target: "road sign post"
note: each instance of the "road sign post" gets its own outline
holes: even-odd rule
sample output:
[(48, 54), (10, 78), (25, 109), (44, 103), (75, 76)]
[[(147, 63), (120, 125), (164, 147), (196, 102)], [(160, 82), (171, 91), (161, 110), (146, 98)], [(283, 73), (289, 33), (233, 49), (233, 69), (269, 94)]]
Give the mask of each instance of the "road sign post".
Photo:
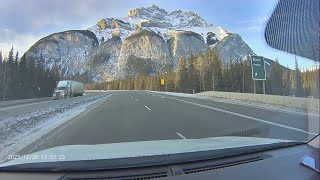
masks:
[[(159, 88), (163, 89), (164, 92), (164, 88), (160, 88), (162, 87), (166, 84), (164, 79), (160, 79), (160, 83), (161, 87)], [(166, 89), (167, 91), (167, 87), (166, 85)]]
[(256, 93), (256, 85), (255, 81), (258, 80), (262, 80), (263, 82), (263, 92), (265, 95), (265, 85), (266, 75), (265, 64), (264, 57), (258, 56), (251, 56), (251, 62), (252, 74), (252, 78), (254, 81), (254, 93)]
[(165, 80), (163, 79), (161, 79), (160, 82), (161, 85), (165, 85)]

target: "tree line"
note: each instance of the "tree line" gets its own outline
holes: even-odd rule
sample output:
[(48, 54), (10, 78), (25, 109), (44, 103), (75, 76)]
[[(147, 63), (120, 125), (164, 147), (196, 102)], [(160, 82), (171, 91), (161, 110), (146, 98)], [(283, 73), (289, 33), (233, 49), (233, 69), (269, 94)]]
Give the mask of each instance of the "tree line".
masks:
[(15, 54), (13, 47), (12, 47), (7, 56), (3, 56), (2, 52), (0, 51), (0, 101), (9, 100), (29, 98), (44, 97), (51, 96), (56, 85), (56, 82), (59, 81), (60, 77), (59, 71), (57, 65), (53, 64), (51, 68), (46, 67), (44, 58), (41, 55), (39, 59), (27, 58), (23, 55), (20, 59), (18, 51)]
[[(179, 63), (176, 70), (171, 69), (164, 73), (150, 76), (146, 74), (134, 77), (123, 79), (118, 79), (106, 82), (86, 84), (86, 89), (93, 90), (150, 90), (176, 92), (187, 93), (196, 93), (206, 91), (213, 91), (233, 92), (250, 93), (254, 93), (254, 84), (251, 73), (251, 63), (249, 55), (246, 59), (240, 60), (229, 59), (226, 64), (224, 60), (220, 59), (218, 53), (215, 52), (208, 48), (205, 52), (179, 59)], [(266, 94), (305, 97), (312, 96), (319, 99), (319, 68), (301, 71), (298, 64), (297, 60), (295, 60), (295, 71), (288, 68), (282, 68), (277, 59), (276, 62), (272, 65), (265, 82), (265, 86)], [(256, 81), (256, 93), (263, 94), (263, 85), (262, 81)], [(165, 79), (165, 85), (160, 84), (161, 79)]]
[[(251, 73), (251, 67), (250, 58), (239, 60), (229, 59), (226, 64), (225, 61), (219, 58), (218, 54), (208, 48), (205, 52), (179, 59), (179, 63), (176, 69), (170, 68), (166, 69), (166, 73), (149, 75), (152, 70), (142, 68), (141, 72), (137, 72), (131, 74), (138, 74), (138, 76), (132, 76), (125, 79), (117, 79), (107, 82), (86, 84), (86, 89), (105, 90), (151, 90), (190, 93), (196, 93), (206, 91), (219, 91), (230, 92), (253, 93), (254, 89)], [(51, 96), (55, 87), (60, 78), (60, 73), (56, 64), (53, 64), (50, 69), (46, 67), (44, 58), (41, 56), (37, 59), (23, 57), (19, 58), (18, 52), (14, 53), (13, 47), (9, 52), (5, 57), (0, 50), (0, 100), (7, 100), (29, 98)], [(265, 82), (266, 86), (266, 94), (305, 97), (312, 96), (319, 99), (319, 68), (310, 69), (301, 71), (298, 64), (297, 60), (295, 60), (295, 70), (286, 69), (282, 68), (278, 61), (272, 65)], [(263, 93), (262, 81), (256, 81), (256, 93)], [(88, 79), (81, 76), (69, 77), (72, 79)], [(165, 79), (165, 85), (160, 84), (161, 79)], [(135, 61), (140, 61), (137, 57)]]

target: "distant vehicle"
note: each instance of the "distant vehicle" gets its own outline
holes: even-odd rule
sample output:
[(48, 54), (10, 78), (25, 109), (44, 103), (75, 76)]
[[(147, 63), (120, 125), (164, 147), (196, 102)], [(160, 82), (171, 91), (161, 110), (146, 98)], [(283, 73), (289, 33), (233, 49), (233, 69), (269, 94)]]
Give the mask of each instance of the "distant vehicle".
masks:
[(70, 97), (82, 96), (84, 93), (84, 84), (76, 81), (68, 80), (62, 80), (64, 81), (59, 81), (58, 85), (53, 94), (53, 98), (55, 99), (59, 99), (63, 98)]

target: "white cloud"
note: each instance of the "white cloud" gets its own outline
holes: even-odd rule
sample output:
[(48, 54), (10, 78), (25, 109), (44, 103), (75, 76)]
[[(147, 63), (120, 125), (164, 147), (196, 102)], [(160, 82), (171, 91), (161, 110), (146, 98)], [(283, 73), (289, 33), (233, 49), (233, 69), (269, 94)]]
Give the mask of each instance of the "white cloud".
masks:
[(16, 34), (11, 34), (15, 37), (11, 39), (6, 41), (0, 41), (0, 50), (2, 51), (3, 55), (7, 55), (13, 45), (15, 51), (19, 51), (20, 56), (26, 52), (30, 47), (33, 44), (38, 40), (41, 38), (41, 37), (28, 34), (20, 34), (22, 35)]
[(265, 24), (267, 20), (267, 17), (258, 17), (260, 18), (250, 19), (244, 19), (237, 22), (237, 23), (240, 27), (240, 29), (247, 31), (253, 31), (262, 32), (264, 28)]
[(0, 0), (0, 17), (1, 21), (0, 26), (0, 50), (6, 53), (10, 50), (12, 45), (21, 54), (30, 48), (31, 45), (41, 38), (55, 32), (63, 31), (73, 29), (86, 29), (98, 22), (101, 18), (110, 17), (124, 17), (127, 15), (127, 11), (132, 8), (137, 4), (141, 5), (141, 2), (129, 0), (117, 0), (117, 2), (109, 0), (51, 0), (53, 1), (33, 0), (24, 1), (18, 0)]
[(260, 18), (250, 19), (244, 19), (237, 22), (237, 24), (246, 24), (250, 23), (259, 24), (264, 23), (267, 19), (267, 17), (258, 17)]

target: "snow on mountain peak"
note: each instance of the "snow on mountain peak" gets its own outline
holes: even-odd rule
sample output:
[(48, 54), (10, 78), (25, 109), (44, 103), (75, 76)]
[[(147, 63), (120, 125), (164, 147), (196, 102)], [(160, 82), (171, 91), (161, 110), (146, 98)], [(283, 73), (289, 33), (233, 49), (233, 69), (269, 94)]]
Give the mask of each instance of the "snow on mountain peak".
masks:
[(237, 59), (252, 53), (251, 49), (242, 39), (239, 35), (229, 32), (218, 26), (214, 26), (206, 21), (195, 12), (178, 10), (168, 11), (157, 6), (153, 5), (149, 7), (141, 7), (129, 11), (127, 17), (121, 18), (110, 17), (102, 19), (87, 30), (81, 31), (68, 31), (56, 33), (48, 36), (40, 40), (26, 53), (26, 57), (31, 56), (35, 59), (39, 58), (41, 53), (47, 61), (45, 65), (50, 66), (50, 64), (55, 63), (59, 66), (62, 76), (65, 77), (72, 75), (80, 75), (84, 78), (90, 79), (96, 81), (104, 81), (129, 75), (134, 75), (141, 72), (135, 71), (140, 67), (139, 63), (135, 64), (138, 60), (144, 63), (148, 63), (151, 69), (148, 73), (150, 75), (156, 72), (164, 72), (166, 68), (175, 67), (178, 63), (179, 58), (205, 51), (208, 46), (216, 50), (224, 61), (231, 58)]
[(160, 23), (166, 23), (168, 26), (168, 28), (172, 28), (193, 27), (206, 27), (212, 25), (208, 23), (203, 19), (196, 13), (191, 11), (187, 11), (175, 10), (170, 12), (155, 5), (153, 5), (149, 7), (142, 7), (131, 10), (129, 10), (128, 15), (130, 17), (145, 19), (153, 22)]
[(152, 5), (148, 7), (141, 7), (133, 9), (128, 11), (128, 16), (124, 18), (106, 18), (101, 20), (95, 25), (88, 29), (96, 34), (97, 38), (101, 41), (101, 40), (105, 41), (111, 38), (115, 35), (123, 39), (129, 36), (133, 32), (137, 29), (144, 29), (151, 30), (157, 33), (161, 36), (166, 40), (170, 39), (174, 30), (192, 31), (202, 36), (205, 41), (210, 41), (209, 45), (217, 42), (228, 36), (228, 31), (224, 30), (223, 28), (214, 26), (210, 23), (207, 22), (195, 12), (191, 11), (184, 11), (180, 10), (168, 11), (159, 7), (155, 5)]

